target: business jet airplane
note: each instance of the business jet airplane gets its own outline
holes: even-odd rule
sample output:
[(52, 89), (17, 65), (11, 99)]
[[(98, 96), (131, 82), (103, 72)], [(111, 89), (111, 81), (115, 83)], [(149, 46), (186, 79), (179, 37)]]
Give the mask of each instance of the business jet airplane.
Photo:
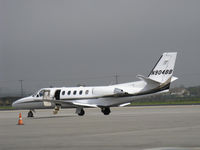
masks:
[(33, 112), (35, 109), (50, 108), (54, 108), (54, 114), (57, 114), (60, 108), (67, 108), (69, 107), (76, 108), (76, 113), (80, 116), (84, 116), (85, 112), (83, 108), (88, 107), (99, 107), (104, 115), (109, 115), (111, 111), (110, 112), (110, 107), (119, 106), (124, 106), (128, 105), (133, 101), (135, 97), (140, 96), (164, 92), (168, 92), (170, 87), (171, 82), (172, 82), (179, 78), (172, 76), (173, 74), (177, 53), (178, 52), (167, 52), (162, 55), (150, 73), (147, 78), (141, 75), (136, 76), (140, 79), (139, 81), (120, 84), (105, 86), (83, 87), (84, 86), (76, 87), (70, 87), (44, 88), (40, 90), (35, 94), (31, 96), (20, 99), (16, 101), (12, 104), (13, 107), (19, 109), (26, 109), (30, 110), (27, 117), (33, 117)]

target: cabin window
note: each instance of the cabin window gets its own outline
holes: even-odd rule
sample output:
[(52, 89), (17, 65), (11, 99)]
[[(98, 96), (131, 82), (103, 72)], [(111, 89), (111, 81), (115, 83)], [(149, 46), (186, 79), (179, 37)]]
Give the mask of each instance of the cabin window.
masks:
[(86, 90), (85, 93), (87, 96), (89, 94), (89, 90)]
[(66, 94), (70, 95), (71, 93), (71, 91), (67, 91), (69, 92)]
[(77, 91), (75, 90), (73, 93), (73, 95), (76, 95)]
[(62, 95), (65, 95), (65, 91), (62, 91)]
[(79, 92), (79, 95), (82, 95), (83, 91), (81, 89)]

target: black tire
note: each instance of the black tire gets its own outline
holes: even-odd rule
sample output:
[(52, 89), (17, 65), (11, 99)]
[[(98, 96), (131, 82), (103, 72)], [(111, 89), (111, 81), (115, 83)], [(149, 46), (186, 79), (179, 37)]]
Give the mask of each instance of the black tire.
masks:
[(34, 117), (33, 114), (33, 113), (34, 112), (30, 111), (29, 110), (27, 118), (28, 117)]
[(104, 115), (109, 115), (110, 113), (111, 112), (109, 107), (104, 107), (106, 108), (102, 108), (102, 110), (100, 111), (102, 111)]
[(80, 116), (82, 116), (86, 113), (85, 112), (82, 108), (79, 114), (78, 112), (79, 117)]

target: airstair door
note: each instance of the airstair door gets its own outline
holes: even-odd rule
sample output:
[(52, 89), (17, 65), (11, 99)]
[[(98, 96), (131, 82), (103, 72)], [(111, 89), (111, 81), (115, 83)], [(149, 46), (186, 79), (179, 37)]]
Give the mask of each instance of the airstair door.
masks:
[[(44, 90), (43, 95), (43, 99), (46, 100), (50, 100), (51, 99), (50, 96), (50, 90)], [(51, 102), (45, 101), (43, 103), (45, 107), (49, 107), (52, 106)]]
[(60, 94), (61, 90), (57, 90), (55, 93), (55, 96), (54, 96), (56, 100), (60, 100)]

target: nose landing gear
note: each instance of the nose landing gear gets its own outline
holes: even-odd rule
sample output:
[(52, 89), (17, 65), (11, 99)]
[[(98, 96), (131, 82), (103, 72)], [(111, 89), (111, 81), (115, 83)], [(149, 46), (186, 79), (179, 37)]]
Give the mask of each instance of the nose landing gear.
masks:
[(28, 118), (33, 117), (34, 117), (33, 112), (33, 110), (30, 110), (28, 113), (28, 117), (27, 115)]

